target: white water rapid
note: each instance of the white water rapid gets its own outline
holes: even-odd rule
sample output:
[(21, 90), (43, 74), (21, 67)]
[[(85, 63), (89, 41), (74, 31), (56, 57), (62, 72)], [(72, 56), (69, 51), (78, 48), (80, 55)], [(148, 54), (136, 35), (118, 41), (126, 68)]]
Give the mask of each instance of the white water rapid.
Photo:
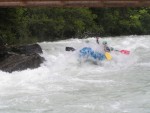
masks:
[[(100, 40), (106, 40), (109, 45), (117, 49), (123, 49), (131, 51), (130, 55), (126, 55), (119, 53), (112, 53), (113, 61), (103, 61), (102, 65), (97, 65), (91, 62), (79, 63), (78, 58), (78, 51), (80, 48), (87, 46), (92, 48), (95, 50), (99, 48), (94, 38), (82, 39), (74, 39), (66, 40), (55, 42), (46, 42), (40, 43), (44, 53), (41, 55), (47, 60), (38, 68), (33, 70), (29, 69), (22, 71), (18, 72), (8, 73), (0, 71), (0, 113), (150, 113), (150, 36), (128, 36), (124, 37), (106, 38)], [(69, 52), (65, 51), (65, 46), (75, 47), (77, 51), (73, 52)], [(85, 43), (88, 39), (89, 43)]]

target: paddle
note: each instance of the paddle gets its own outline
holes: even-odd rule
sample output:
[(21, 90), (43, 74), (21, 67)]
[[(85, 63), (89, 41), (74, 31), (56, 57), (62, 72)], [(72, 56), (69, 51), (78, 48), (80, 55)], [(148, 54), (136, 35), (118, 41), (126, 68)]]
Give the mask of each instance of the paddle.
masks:
[[(123, 54), (128, 55), (130, 54), (130, 51), (126, 50), (114, 50), (117, 51)], [(68, 51), (75, 51), (76, 49), (72, 47), (66, 47), (65, 50)]]
[(105, 52), (105, 56), (107, 60), (111, 60), (112, 58), (111, 54), (109, 52)]
[(75, 51), (75, 48), (71, 47), (66, 47), (65, 50), (68, 51)]
[[(130, 51), (126, 50), (114, 50), (117, 51), (123, 54), (129, 55), (130, 53)], [(98, 45), (99, 43), (99, 37), (96, 37), (96, 41)]]
[(121, 53), (128, 55), (130, 54), (130, 51), (126, 50), (120, 50)]
[(130, 54), (130, 51), (126, 50), (114, 50), (117, 51), (123, 54), (128, 55)]

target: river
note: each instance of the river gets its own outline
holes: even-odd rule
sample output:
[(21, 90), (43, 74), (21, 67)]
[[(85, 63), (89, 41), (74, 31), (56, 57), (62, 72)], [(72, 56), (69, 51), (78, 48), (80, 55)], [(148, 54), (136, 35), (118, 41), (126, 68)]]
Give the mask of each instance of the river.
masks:
[[(46, 60), (39, 68), (35, 69), (29, 69), (22, 71), (16, 71), (12, 73), (8, 73), (0, 71), (0, 113), (150, 113), (150, 36), (125, 36), (123, 37), (119, 37), (111, 38), (111, 37), (100, 39), (100, 42), (106, 40), (109, 45), (117, 49), (123, 49), (130, 50), (130, 55), (126, 55), (119, 53), (112, 53), (113, 61), (103, 61), (101, 65), (97, 65), (91, 62), (85, 62), (79, 63), (78, 54), (78, 50), (83, 47), (88, 46), (98, 50), (99, 46), (97, 45), (94, 38), (82, 39), (73, 39), (65, 40), (54, 42), (45, 42), (39, 43), (43, 50), (43, 54), (41, 54)], [(64, 50), (66, 46), (77, 48), (75, 52), (68, 52)]]

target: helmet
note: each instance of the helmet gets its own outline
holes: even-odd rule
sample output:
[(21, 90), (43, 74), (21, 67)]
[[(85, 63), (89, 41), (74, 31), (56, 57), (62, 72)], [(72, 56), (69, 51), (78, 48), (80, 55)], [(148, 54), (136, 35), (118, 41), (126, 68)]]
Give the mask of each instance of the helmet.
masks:
[(103, 45), (107, 45), (107, 41), (103, 41)]

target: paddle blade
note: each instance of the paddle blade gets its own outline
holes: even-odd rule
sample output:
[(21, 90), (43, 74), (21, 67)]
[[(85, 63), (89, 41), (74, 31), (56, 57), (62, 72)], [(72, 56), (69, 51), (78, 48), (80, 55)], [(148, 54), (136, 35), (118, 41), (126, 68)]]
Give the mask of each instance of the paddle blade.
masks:
[(112, 58), (111, 54), (109, 52), (105, 52), (105, 56), (107, 60), (111, 60)]
[(66, 47), (65, 50), (68, 51), (75, 51), (75, 48), (71, 47)]
[(121, 53), (128, 55), (130, 54), (130, 51), (126, 50), (120, 50)]

